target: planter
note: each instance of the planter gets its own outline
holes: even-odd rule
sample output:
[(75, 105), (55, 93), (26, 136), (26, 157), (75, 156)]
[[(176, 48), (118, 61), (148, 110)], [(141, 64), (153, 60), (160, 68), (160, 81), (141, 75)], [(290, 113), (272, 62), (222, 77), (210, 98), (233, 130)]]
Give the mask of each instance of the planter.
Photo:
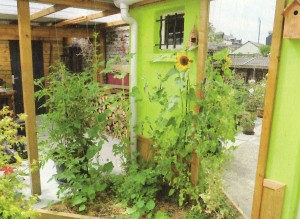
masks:
[(87, 216), (76, 214), (70, 213), (58, 212), (41, 209), (37, 209), (39, 210), (36, 210), (37, 214), (34, 218), (35, 219), (101, 219), (98, 217)]
[(264, 113), (264, 109), (262, 108), (257, 108), (257, 117), (262, 118), (263, 118)]
[[(122, 80), (120, 79), (114, 78), (114, 73), (107, 73), (107, 84), (120, 85), (122, 85)], [(124, 79), (124, 86), (129, 86), (129, 74), (127, 74)]]
[(254, 131), (255, 124), (254, 123), (250, 125), (244, 125), (243, 128), (243, 133), (247, 135), (254, 135), (255, 132)]

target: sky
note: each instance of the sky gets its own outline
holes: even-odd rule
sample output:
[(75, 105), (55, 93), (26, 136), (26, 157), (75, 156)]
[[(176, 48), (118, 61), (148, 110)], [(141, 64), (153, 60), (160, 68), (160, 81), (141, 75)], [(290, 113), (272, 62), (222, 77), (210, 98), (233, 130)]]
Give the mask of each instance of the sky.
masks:
[(231, 34), (238, 39), (242, 39), (242, 43), (246, 43), (247, 41), (251, 41), (258, 42), (259, 22), (259, 18), (261, 21), (261, 33), (259, 43), (265, 44), (267, 35), (268, 36), (268, 31), (272, 31), (273, 27), (274, 17), (275, 12), (276, 0), (213, 0), (210, 4), (210, 21), (216, 29), (217, 32), (223, 32), (227, 35)]

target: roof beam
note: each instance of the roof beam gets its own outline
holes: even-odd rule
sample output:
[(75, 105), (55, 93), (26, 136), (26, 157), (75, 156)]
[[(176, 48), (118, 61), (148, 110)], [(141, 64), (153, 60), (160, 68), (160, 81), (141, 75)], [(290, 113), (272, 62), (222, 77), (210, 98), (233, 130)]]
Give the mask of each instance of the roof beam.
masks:
[(81, 23), (96, 19), (104, 17), (115, 14), (117, 13), (114, 11), (103, 11), (105, 12), (100, 12), (86, 16), (82, 16), (77, 18), (65, 20), (56, 24), (55, 26), (58, 27), (62, 27), (67, 25), (71, 25), (79, 23)]
[(69, 7), (70, 6), (56, 4), (51, 7), (47, 8), (36, 13), (31, 15), (30, 18), (31, 21), (39, 18), (42, 17), (49, 15), (58, 11), (60, 11)]
[[(93, 37), (93, 35), (94, 29), (92, 28), (87, 29), (86, 27), (68, 28), (70, 27), (63, 28), (47, 27), (31, 27), (31, 32), (32, 38), (37, 39), (47, 39), (69, 37), (85, 38), (89, 37)], [(0, 24), (0, 40), (18, 40), (19, 38), (18, 25), (10, 25)]]
[(98, 10), (107, 11), (105, 10), (112, 11), (119, 11), (119, 10), (113, 3), (103, 2), (99, 2), (92, 0), (29, 0), (32, 2), (42, 3), (55, 4), (65, 5), (71, 7), (82, 8), (94, 10)]

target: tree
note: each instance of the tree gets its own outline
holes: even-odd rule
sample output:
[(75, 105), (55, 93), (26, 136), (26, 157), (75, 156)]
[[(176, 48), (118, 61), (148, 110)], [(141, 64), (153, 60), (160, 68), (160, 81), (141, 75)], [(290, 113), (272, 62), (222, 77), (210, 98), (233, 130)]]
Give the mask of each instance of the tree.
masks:
[(272, 48), (268, 45), (264, 45), (259, 47), (261, 55), (265, 57), (267, 57), (270, 53), (270, 48)]

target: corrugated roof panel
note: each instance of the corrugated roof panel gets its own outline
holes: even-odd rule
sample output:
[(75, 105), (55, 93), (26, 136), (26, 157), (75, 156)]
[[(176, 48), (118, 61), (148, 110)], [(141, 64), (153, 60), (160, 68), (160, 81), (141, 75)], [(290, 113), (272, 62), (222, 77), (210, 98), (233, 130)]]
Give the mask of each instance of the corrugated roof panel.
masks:
[(101, 18), (99, 18), (91, 21), (94, 21), (92, 22), (106, 23), (118, 21), (122, 20), (120, 12), (119, 14), (117, 14)]
[(48, 18), (66, 19), (72, 19), (77, 18), (83, 16), (87, 16), (101, 11), (93, 10), (82, 9), (70, 7), (47, 16), (44, 16)]

